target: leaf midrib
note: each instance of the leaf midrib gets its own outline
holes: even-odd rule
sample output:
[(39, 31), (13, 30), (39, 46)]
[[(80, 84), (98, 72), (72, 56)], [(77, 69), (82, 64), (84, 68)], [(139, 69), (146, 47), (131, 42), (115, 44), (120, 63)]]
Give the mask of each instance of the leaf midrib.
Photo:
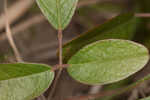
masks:
[(61, 29), (62, 28), (61, 24), (60, 11), (60, 7), (59, 9), (60, 5), (60, 1), (58, 0), (56, 0), (56, 5), (58, 20), (57, 18), (58, 29)]

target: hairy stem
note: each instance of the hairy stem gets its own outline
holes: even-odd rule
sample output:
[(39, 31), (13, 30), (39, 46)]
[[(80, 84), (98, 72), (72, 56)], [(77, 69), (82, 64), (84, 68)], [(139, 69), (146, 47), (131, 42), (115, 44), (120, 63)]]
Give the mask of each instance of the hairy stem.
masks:
[(48, 95), (48, 100), (52, 100), (51, 99), (55, 91), (57, 83), (62, 71), (63, 67), (61, 66), (63, 66), (62, 55), (62, 40), (63, 36), (62, 31), (60, 28), (58, 31), (58, 36), (59, 50), (59, 69), (58, 73), (55, 78), (52, 89), (51, 90), (49, 97)]
[(4, 3), (5, 19), (7, 20), (5, 21), (6, 25), (5, 23), (6, 27), (5, 25), (6, 30), (6, 34), (8, 39), (8, 41), (14, 52), (17, 62), (22, 62), (22, 60), (19, 52), (17, 48), (13, 39), (12, 34), (10, 27), (8, 16), (7, 9), (7, 0), (5, 0)]
[(62, 34), (62, 30), (58, 30), (58, 35), (59, 47), (59, 63), (60, 67), (61, 67), (63, 63), (62, 60), (62, 39), (63, 35)]

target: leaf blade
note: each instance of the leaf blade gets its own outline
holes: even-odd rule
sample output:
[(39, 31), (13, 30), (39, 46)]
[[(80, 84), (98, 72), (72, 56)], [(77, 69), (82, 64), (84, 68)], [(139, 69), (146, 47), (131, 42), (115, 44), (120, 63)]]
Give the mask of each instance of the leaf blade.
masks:
[(59, 29), (64, 29), (69, 23), (75, 11), (75, 10), (78, 0), (36, 0), (41, 10), (48, 20), (52, 25), (54, 28)]
[[(0, 71), (4, 73), (2, 74), (1, 72), (0, 83), (0, 100), (28, 100), (33, 99), (33, 98), (38, 96), (48, 88), (54, 77), (54, 74), (48, 66), (39, 64), (28, 64), (19, 63), (15, 64), (0, 64)], [(5, 73), (7, 74), (5, 74), (3, 78), (3, 75)]]
[(98, 84), (102, 85), (103, 84), (107, 84), (119, 81), (126, 78), (143, 68), (146, 63), (147, 63), (149, 58), (148, 51), (144, 46), (140, 45), (130, 41), (124, 40), (112, 39), (108, 39), (110, 40), (104, 40), (96, 42), (87, 46), (82, 49), (70, 59), (68, 63), (70, 66), (67, 70), (68, 72), (73, 78), (82, 83), (93, 85)]

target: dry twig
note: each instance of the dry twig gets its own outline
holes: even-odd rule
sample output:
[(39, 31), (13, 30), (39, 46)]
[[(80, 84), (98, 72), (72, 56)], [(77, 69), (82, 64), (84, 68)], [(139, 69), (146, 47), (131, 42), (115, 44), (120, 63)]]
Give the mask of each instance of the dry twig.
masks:
[[(9, 23), (11, 24), (15, 21), (27, 11), (30, 6), (31, 8), (31, 6), (34, 2), (34, 0), (19, 0), (9, 8), (8, 9), (8, 15)], [(2, 30), (5, 26), (5, 18), (6, 20), (4, 12), (0, 17), (0, 30)]]
[[(33, 16), (33, 17), (26, 20), (18, 24), (12, 28), (12, 35), (16, 35), (21, 31), (25, 30), (30, 27), (34, 25), (42, 22), (43, 21), (45, 21), (44, 17), (40, 14), (36, 15)], [(0, 40), (5, 40), (7, 38), (5, 33), (0, 33), (3, 35), (0, 36)]]
[(16, 58), (18, 62), (22, 62), (22, 60), (19, 52), (17, 48), (13, 39), (10, 27), (9, 19), (8, 15), (7, 4), (7, 0), (5, 0), (4, 3), (5, 19), (5, 23), (6, 33), (9, 43), (13, 50)]

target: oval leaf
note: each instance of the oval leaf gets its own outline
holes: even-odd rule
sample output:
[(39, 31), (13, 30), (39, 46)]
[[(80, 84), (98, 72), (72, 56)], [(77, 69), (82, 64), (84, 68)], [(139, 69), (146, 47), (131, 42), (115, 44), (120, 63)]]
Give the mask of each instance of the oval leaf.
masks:
[(70, 68), (69, 66), (67, 70), (72, 77), (80, 82), (87, 84), (95, 85), (96, 84), (106, 84), (111, 83), (124, 79), (138, 71), (144, 67), (144, 66), (148, 61), (149, 57), (148, 50), (143, 46), (139, 44), (129, 41), (125, 40), (111, 39), (109, 40), (104, 40), (96, 42), (87, 46), (82, 49), (69, 60), (68, 64), (70, 64)]
[(57, 29), (64, 29), (69, 23), (74, 13), (77, 3), (78, 0), (36, 0), (39, 6), (43, 13), (47, 18), (48, 20), (52, 25), (53, 26)]
[(30, 64), (19, 63), (15, 64), (0, 64), (0, 100), (31, 100), (36, 97), (40, 95), (42, 93), (48, 88), (54, 77), (54, 72), (51, 71), (51, 67), (50, 69), (47, 65), (35, 64)]

